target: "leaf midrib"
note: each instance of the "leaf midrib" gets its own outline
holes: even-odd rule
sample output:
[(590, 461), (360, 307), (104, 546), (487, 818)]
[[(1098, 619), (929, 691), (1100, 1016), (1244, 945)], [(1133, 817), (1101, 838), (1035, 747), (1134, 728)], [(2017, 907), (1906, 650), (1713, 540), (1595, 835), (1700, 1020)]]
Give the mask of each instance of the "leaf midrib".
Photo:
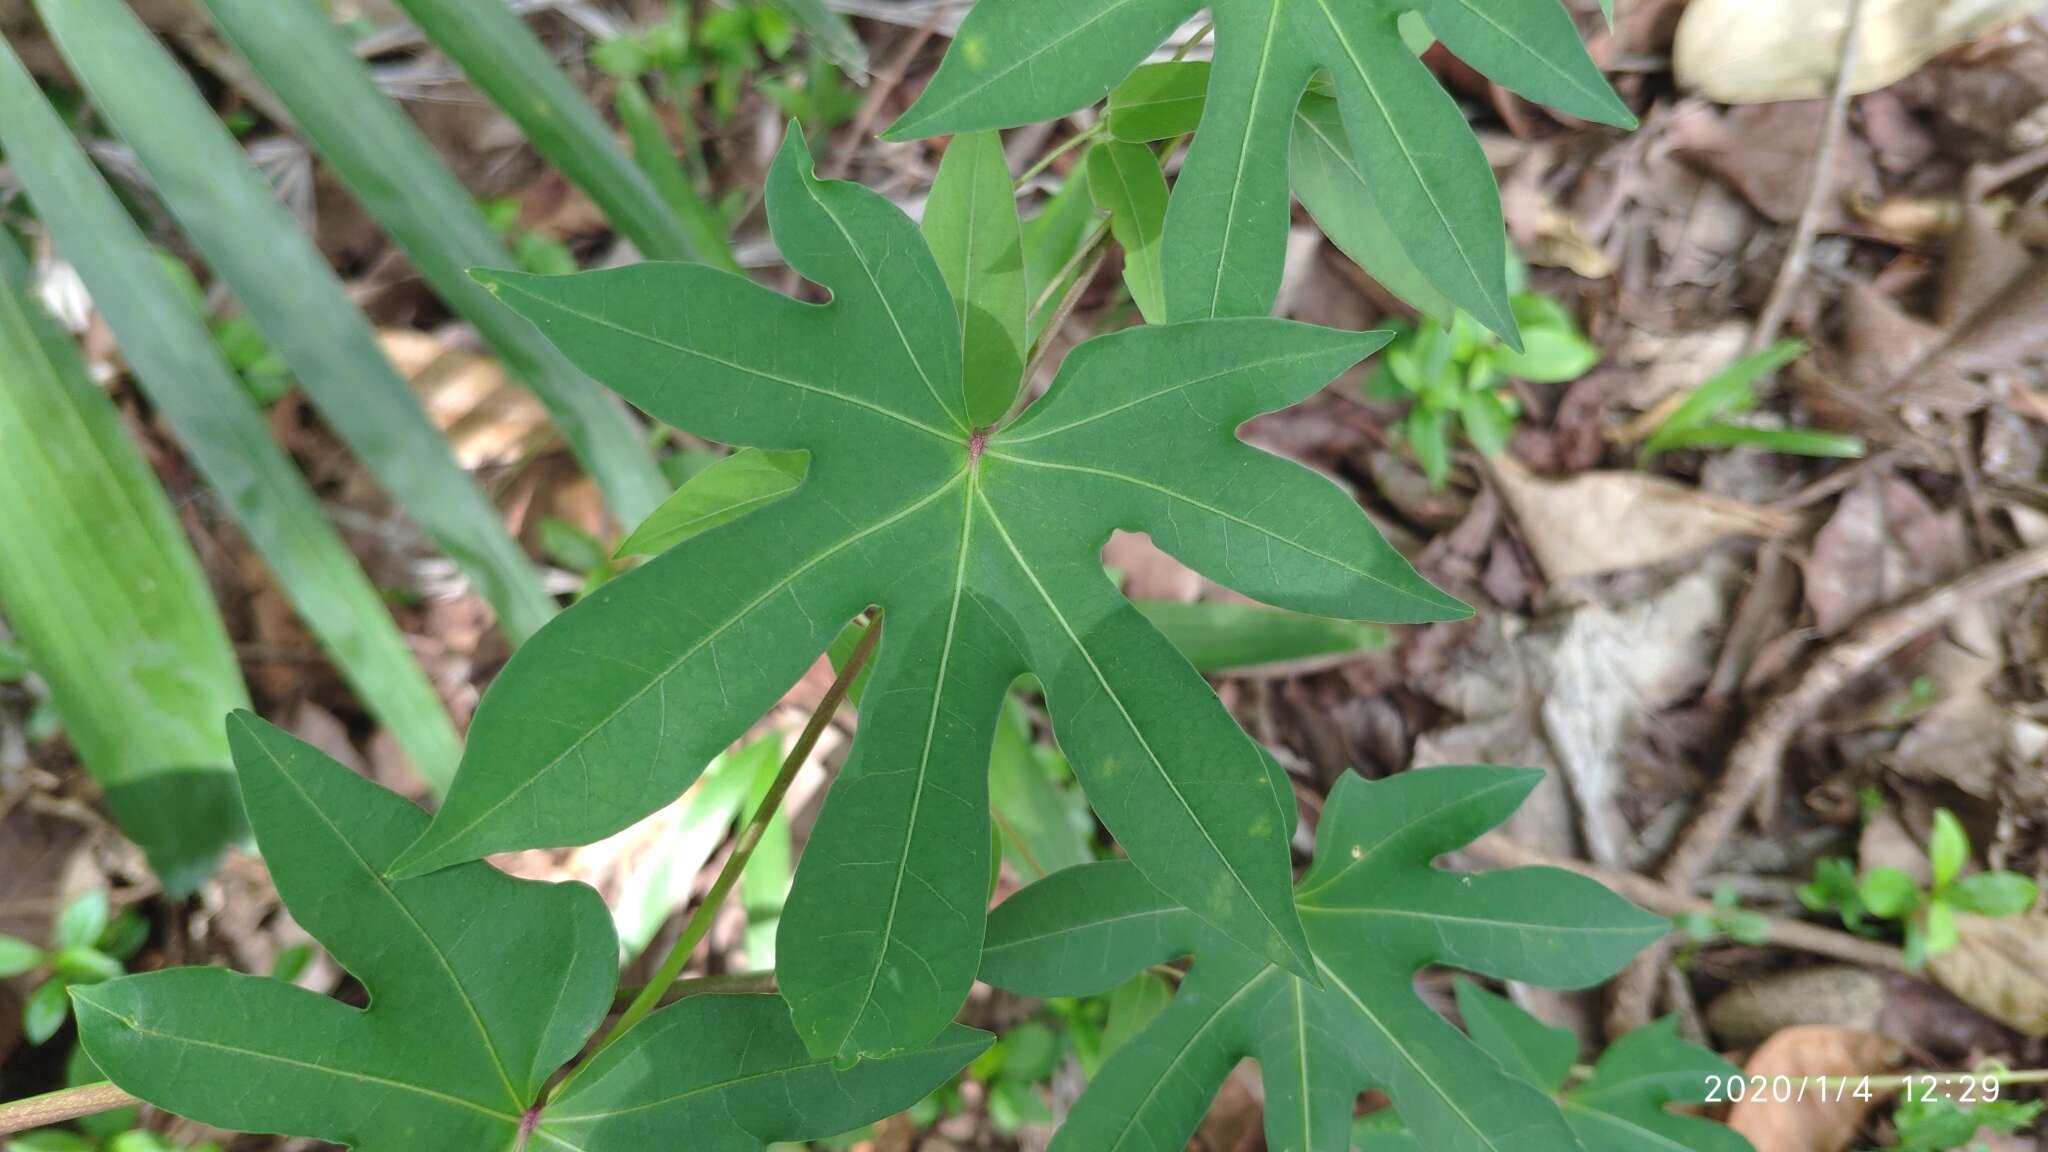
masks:
[(1524, 930), (1566, 933), (1575, 936), (1638, 936), (1647, 934), (1642, 927), (1560, 925), (1553, 923), (1451, 915), (1443, 913), (1381, 906), (1367, 907), (1313, 905), (1300, 907), (1300, 913), (1305, 916), (1384, 917)]
[(470, 1111), (516, 1126), (521, 1118), (516, 1114), (502, 1113), (476, 1102), (411, 1083), (297, 1059), (279, 1054), (229, 1045), (151, 1028), (99, 1004), (90, 1004), (91, 1009), (107, 1014), (136, 1035), (176, 1044), (267, 1062), (422, 1096)]
[(1195, 499), (1181, 492), (1141, 478), (1105, 469), (1015, 456), (991, 450), (986, 454), (992, 458), (1027, 467), (1035, 467), (1091, 475), (1144, 488), (1234, 523), (1268, 539), (1340, 568), (1390, 593), (1405, 599), (1416, 599), (1413, 593), (1396, 587), (1377, 575), (1344, 560), (1280, 535), (1265, 527), (1221, 508)]
[(1336, 971), (1318, 957), (1315, 965), (1328, 979), (1367, 1019), (1389, 1047), (1424, 1081), (1448, 1110), (1488, 1149), (1499, 1152), (1500, 1147), (1482, 1127), (1465, 1111), (1457, 1097), (1445, 1089), (1413, 1055), (1410, 1050)]
[(1213, 317), (1222, 310), (1221, 296), (1225, 273), (1229, 267), (1229, 252), (1236, 227), (1238, 207), (1245, 181), (1243, 177), (1254, 137), (1261, 102), (1266, 96), (1267, 74), (1270, 69), (1284, 5), (1280, 0), (1272, 0), (1269, 6), (1268, 25), (1253, 83), (1251, 106), (1247, 111), (1246, 125), (1233, 178), (1215, 266), (1209, 315)]
[(1604, 102), (1611, 95), (1589, 86), (1505, 25), (1470, 0), (1448, 0), (1485, 23), (1543, 67), (1596, 103)]
[(884, 530), (921, 511), (967, 477), (965, 469), (923, 497), (823, 549), (779, 579), (663, 667), (605, 716), (591, 725), (561, 751), (497, 801), (455, 831), (437, 839), (442, 846), (456, 842), (557, 769), (595, 735), (609, 725), (704, 648), (813, 568), (867, 537)]
[[(1241, 892), (1250, 897), (1251, 889), (1195, 811), (1119, 695), (1110, 684), (1093, 655), (1087, 648), (1006, 529), (986, 493), (977, 490), (976, 495), (1009, 553), (1042, 599), (1076, 651), (1081, 654), (1105, 696), (1115, 705), (1120, 716), (1187, 817), (1201, 834), (1204, 842)], [(1252, 906), (1278, 939), (1284, 941), (1287, 937), (1258, 900), (1251, 898)]]
[(896, 856), (895, 873), (890, 900), (879, 939), (880, 945), (859, 1005), (849, 1026), (848, 1039), (873, 1002), (875, 989), (893, 943), (893, 934), (922, 804), (938, 722), (949, 681), (947, 675), (953, 653), (961, 604), (964, 598), (971, 545), (974, 503), (979, 493), (978, 470), (970, 469), (963, 499), (962, 527), (950, 607), (935, 677), (936, 682), (916, 774), (909, 814), (904, 824), (904, 841)]
[[(287, 784), (369, 878), (376, 889), (391, 903), (426, 946), (454, 990), (475, 1028), (516, 1112), (527, 1106), (510, 1079), (509, 1072), (482, 1015), (453, 966), (436, 941), (386, 881), (381, 871), (371, 864), (285, 766), (282, 761), (259, 735), (252, 741), (272, 764), (279, 778)], [(378, 990), (371, 990), (373, 1002)]]
[(1125, 1138), (1158, 1094), (1210, 1030), (1226, 1017), (1234, 1006), (1273, 974), (1286, 974), (1274, 966), (1267, 965), (1245, 982), (1213, 1010), (1175, 1055), (1137, 1104), (1130, 1111), (1123, 1126), (1108, 1146), (1112, 1150), (1122, 1147)]
[(988, 88), (1002, 81), (1015, 72), (1032, 64), (1040, 57), (1057, 50), (1069, 41), (1081, 35), (1121, 10), (1146, 0), (1112, 0), (1100, 12), (1039, 48), (1018, 58), (1009, 65), (986, 77), (951, 100), (924, 113), (915, 124), (942, 117), (960, 105), (978, 96)]
[[(539, 302), (541, 306), (589, 324), (680, 355), (710, 362), (732, 371), (822, 396), (890, 418), (954, 446), (961, 443), (960, 435), (937, 428), (913, 417), (872, 401), (792, 377), (784, 376), (720, 357), (631, 328), (603, 316), (581, 310), (521, 288), (514, 281), (492, 281), (495, 287), (519, 291)], [(798, 305), (806, 308), (825, 309), (832, 305)]]
[(1423, 176), (1421, 167), (1398, 122), (1392, 115), (1345, 29), (1331, 9), (1329, 0), (1316, 0), (1338, 42), (1396, 144), (1404, 161), (1457, 252), (1467, 274), (1484, 295), (1486, 284), (1457, 230), (1451, 226), (1450, 217), (1437, 197), (1435, 190)]
[(1590, 1107), (1569, 1098), (1559, 1100), (1560, 1108), (1569, 1115), (1578, 1115), (1600, 1123), (1614, 1126), (1628, 1133), (1634, 1138), (1651, 1140), (1656, 1146), (1678, 1152), (1695, 1152), (1690, 1147), (1653, 1130), (1634, 1123), (1616, 1115)]

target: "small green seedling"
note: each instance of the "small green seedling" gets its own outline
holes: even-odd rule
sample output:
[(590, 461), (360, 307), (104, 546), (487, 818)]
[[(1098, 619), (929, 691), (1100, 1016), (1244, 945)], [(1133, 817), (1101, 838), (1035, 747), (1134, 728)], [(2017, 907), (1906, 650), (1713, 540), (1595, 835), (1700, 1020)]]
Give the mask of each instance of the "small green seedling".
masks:
[(1676, 920), (1677, 927), (1697, 944), (1723, 938), (1750, 945), (1761, 945), (1769, 941), (1768, 922), (1763, 916), (1740, 909), (1739, 895), (1731, 885), (1722, 885), (1716, 889), (1713, 898), (1713, 911), (1686, 913)]
[(66, 1129), (44, 1129), (8, 1138), (3, 1152), (221, 1152), (220, 1145), (210, 1142), (189, 1145), (175, 1142), (164, 1136), (141, 1128), (128, 1127), (99, 1138), (83, 1133)]
[(58, 918), (53, 946), (46, 950), (12, 936), (0, 935), (0, 980), (44, 970), (47, 977), (30, 993), (24, 1008), (23, 1033), (34, 1046), (48, 1042), (72, 1015), (68, 988), (96, 984), (125, 975), (125, 962), (133, 957), (148, 939), (148, 926), (131, 908), (112, 916), (106, 891), (97, 890), (85, 893), (66, 907)]
[(1755, 384), (1791, 363), (1808, 350), (1804, 341), (1788, 340), (1736, 362), (1697, 387), (1658, 426), (1643, 444), (1643, 460), (1646, 465), (1663, 453), (1679, 449), (1755, 445), (1780, 454), (1832, 458), (1859, 458), (1866, 452), (1863, 442), (1856, 437), (1804, 428), (1766, 428), (1740, 423), (1730, 418), (1751, 412), (1759, 405)]
[(1564, 383), (1581, 377), (1599, 361), (1599, 352), (1584, 336), (1570, 313), (1556, 300), (1532, 292), (1514, 296), (1511, 306), (1525, 343), (1522, 352), (1514, 352), (1465, 313), (1459, 311), (1448, 326), (1432, 318), (1397, 333), (1365, 388), (1367, 399), (1379, 402), (1413, 402), (1394, 430), (1407, 443), (1433, 486), (1440, 487), (1448, 480), (1452, 437), (1460, 431), (1479, 452), (1492, 457), (1505, 449), (1521, 406), (1506, 386), (1514, 379), (1541, 384)]
[(1987, 1146), (1972, 1141), (1979, 1131), (1988, 1130), (1997, 1133), (2017, 1133), (2030, 1127), (2043, 1110), (2043, 1102), (1991, 1099), (1966, 1105), (1941, 1095), (1910, 1098), (1900, 1104), (1893, 1116), (1897, 1152), (1946, 1152), (1967, 1147), (1979, 1152)]
[(1857, 879), (1853, 863), (1843, 858), (1824, 858), (1817, 867), (1814, 880), (1798, 890), (1799, 899), (1812, 911), (1835, 911), (1851, 930), (1860, 930), (1868, 917), (1903, 925), (1907, 960), (1916, 967), (1956, 945), (1958, 937), (1956, 915), (1961, 912), (1988, 917), (2016, 916), (2032, 906), (2039, 892), (2033, 879), (2004, 870), (1963, 874), (1972, 853), (1968, 838), (1959, 821), (1945, 808), (1935, 812), (1929, 847), (1932, 885), (1923, 891), (1909, 874), (1893, 867), (1872, 868)]
[(539, 275), (567, 275), (579, 270), (576, 257), (566, 244), (551, 236), (524, 228), (519, 223), (521, 208), (517, 199), (498, 198), (479, 202), (479, 206), (487, 222), (512, 252), (521, 270)]

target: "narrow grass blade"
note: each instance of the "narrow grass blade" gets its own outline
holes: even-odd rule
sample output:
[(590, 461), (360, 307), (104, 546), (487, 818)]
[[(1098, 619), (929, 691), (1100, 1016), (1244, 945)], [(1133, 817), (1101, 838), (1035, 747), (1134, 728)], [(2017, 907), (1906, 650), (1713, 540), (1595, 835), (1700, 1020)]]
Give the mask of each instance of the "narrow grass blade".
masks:
[(470, 267), (508, 268), (517, 266), (471, 198), (413, 123), (380, 91), (316, 0), (207, 0), (216, 24), (291, 114), (301, 132), (395, 240), (441, 299), (475, 326), (514, 376), (526, 382), (548, 408), (552, 422), (599, 485), (621, 523), (638, 523), (669, 492), (641, 433), (616, 398), (574, 369), (536, 329), (501, 304), (466, 274)]
[(205, 577), (155, 477), (125, 433), (113, 403), (94, 385), (68, 336), (33, 302), (26, 265), (10, 239), (0, 232), (0, 439), (8, 446), (0, 452), (0, 604), (50, 692), (73, 746), (102, 788), (124, 831), (142, 847), (168, 891), (187, 893), (209, 872), (220, 849), (242, 836), (242, 824), (223, 723), (227, 711), (247, 707), (246, 689)]
[(1209, 674), (1357, 655), (1386, 648), (1391, 638), (1386, 628), (1374, 624), (1312, 616), (1254, 604), (1215, 602), (1189, 603), (1142, 601), (1137, 604), (1146, 617), (1199, 671)]
[(1112, 233), (1124, 252), (1123, 277), (1134, 301), (1147, 323), (1164, 323), (1166, 307), (1161, 243), (1170, 194), (1157, 156), (1147, 145), (1112, 142), (1093, 147), (1088, 156), (1089, 183), (1097, 208), (1110, 213)]
[(794, 491), (802, 482), (808, 467), (808, 452), (741, 449), (691, 478), (622, 542), (615, 553), (619, 557), (659, 554), (691, 537), (739, 518)]
[(745, 274), (731, 251), (723, 221), (698, 191), (683, 166), (647, 92), (638, 79), (621, 78), (615, 96), (615, 108), (628, 137), (634, 161), (647, 176), (686, 231), (697, 254), (708, 264), (739, 274)]
[(0, 45), (0, 134), (10, 165), (66, 258), (80, 273), (146, 394), (263, 557), (303, 618), (366, 705), (393, 733), (429, 781), (443, 789), (452, 778), (459, 747), (453, 728), (380, 597), (324, 516), (313, 493), (286, 455), (156, 255), (10, 49)]
[(539, 153), (594, 200), (614, 227), (651, 260), (692, 260), (701, 255), (649, 179), (624, 155), (607, 127), (517, 15), (506, 4), (458, 0), (399, 0), (399, 7), (503, 111), (519, 125)]
[(515, 643), (528, 637), (555, 612), (532, 565), (504, 529), (495, 509), (461, 468), (406, 383), (379, 350), (374, 333), (324, 259), (171, 57), (121, 0), (38, 0), (43, 21), (100, 113), (134, 150), (169, 210), (294, 373), (314, 405), (396, 501), (478, 585)]

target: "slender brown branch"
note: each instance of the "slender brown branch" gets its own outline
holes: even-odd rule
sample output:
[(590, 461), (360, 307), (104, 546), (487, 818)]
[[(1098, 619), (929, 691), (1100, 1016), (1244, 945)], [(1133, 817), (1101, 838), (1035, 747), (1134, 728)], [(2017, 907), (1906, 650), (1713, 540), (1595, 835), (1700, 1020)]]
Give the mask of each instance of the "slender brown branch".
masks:
[[(1766, 783), (1775, 778), (1794, 736), (1843, 688), (1919, 636), (1936, 627), (1966, 606), (2048, 576), (2048, 545), (2042, 545), (1990, 564), (1869, 618), (1820, 653), (1785, 687), (1766, 700), (1729, 754), (1724, 775), (1677, 842), (1659, 875), (1664, 887), (1678, 891), (1690, 890), (1734, 833), (1749, 802)], [(1649, 1021), (1657, 971), (1668, 950), (1658, 944), (1645, 951), (1616, 982), (1609, 1018), (1610, 1032), (1620, 1034)]]
[[(1712, 916), (1722, 910), (1711, 901), (1674, 889), (1654, 879), (1573, 860), (1553, 858), (1537, 853), (1495, 832), (1476, 841), (1469, 849), (1476, 855), (1505, 867), (1546, 866), (1570, 870), (1595, 880), (1649, 911), (1673, 918), (1691, 914)], [(1805, 953), (1919, 977), (1925, 976), (1907, 963), (1902, 949), (1803, 921), (1745, 910), (1763, 923), (1768, 943)]]
[[(737, 882), (795, 778), (878, 644), (884, 622), (879, 611), (789, 752), (710, 889), (693, 914), (654, 978), (642, 989), (591, 1053), (591, 1057), (609, 1047), (657, 1008), (672, 985), (678, 981), (696, 947), (708, 933), (717, 912)], [(558, 1084), (557, 1093), (587, 1064), (587, 1060)]]
[(1773, 344), (1783, 327), (1797, 292), (1805, 279), (1822, 212), (1835, 188), (1833, 177), (1835, 159), (1845, 127), (1859, 50), (1865, 0), (1847, 0), (1847, 16), (1834, 82), (1816, 151), (1806, 200), (1795, 227), (1792, 242), (1762, 313), (1747, 343), (1747, 353), (1754, 354)]
[(0, 1135), (10, 1135), (136, 1105), (142, 1102), (111, 1083), (99, 1082), (0, 1104)]

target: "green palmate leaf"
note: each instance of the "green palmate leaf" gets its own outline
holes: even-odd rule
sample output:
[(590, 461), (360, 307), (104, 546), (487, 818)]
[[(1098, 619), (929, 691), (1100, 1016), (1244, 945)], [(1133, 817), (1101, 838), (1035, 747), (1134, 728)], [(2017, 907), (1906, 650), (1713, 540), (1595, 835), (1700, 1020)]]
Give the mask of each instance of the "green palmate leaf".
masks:
[(396, 501), (474, 581), (515, 642), (530, 634), (555, 611), (533, 567), (510, 536), (490, 502), (460, 467), (410, 387), (381, 352), (373, 330), (310, 237), (302, 230), (187, 77), (126, 4), (116, 0), (39, 0), (38, 12), (99, 111), (135, 152), (173, 216), (262, 330), (322, 415)]
[(1050, 305), (1069, 290), (1082, 271), (1075, 260), (1097, 219), (1087, 177), (1088, 148), (1082, 155), (1060, 188), (1047, 199), (1040, 212), (1023, 226), (1027, 298), (1034, 309), (1027, 320), (1027, 345), (1036, 346), (1056, 309)]
[[(281, 447), (271, 438), (263, 413), (256, 407), (152, 248), (12, 51), (0, 43), (0, 100), (10, 111), (0, 119), (0, 145), (66, 259), (78, 270), (153, 406), (175, 432), (183, 448), (258, 550), (305, 621), (357, 694), (392, 732), (429, 781), (441, 789), (451, 779), (458, 753), (454, 729), (376, 590), (327, 520), (318, 499)], [(162, 810), (149, 796), (138, 794), (136, 811)]]
[(514, 846), (586, 843), (667, 803), (786, 690), (852, 616), (880, 604), (885, 630), (856, 745), (811, 837), (783, 920), (778, 977), (812, 1051), (848, 1055), (922, 1044), (949, 1020), (974, 979), (988, 876), (986, 761), (1003, 691), (1026, 670), (1043, 682), (1056, 731), (1102, 819), (1151, 877), (1219, 929), (1274, 962), (1305, 968), (1307, 950), (1291, 904), (1282, 813), (1258, 752), (1201, 679), (1104, 577), (1098, 551), (1115, 527), (1140, 531), (1210, 576), (1277, 605), (1334, 617), (1414, 621), (1459, 616), (1467, 610), (1420, 579), (1333, 483), (1237, 441), (1230, 432), (1253, 415), (1298, 401), (1381, 344), (1382, 337), (1262, 320), (1137, 329), (1090, 342), (1068, 356), (1047, 398), (993, 433), (972, 428), (963, 395), (958, 316), (942, 274), (903, 213), (859, 186), (816, 180), (800, 136), (791, 134), (767, 182), (774, 237), (795, 268), (831, 291), (831, 304), (807, 306), (712, 269), (666, 264), (562, 278), (497, 275), (497, 289), (588, 371), (661, 419), (712, 439), (811, 454), (805, 485), (770, 511), (689, 540), (595, 593), (515, 658), (481, 704), (461, 779), (429, 834), (402, 861), (407, 875)]
[(1293, 190), (1332, 244), (1392, 292), (1424, 314), (1449, 324), (1457, 308), (1416, 264), (1381, 211), (1372, 184), (1353, 155), (1336, 99), (1312, 92), (1304, 95), (1294, 123), (1290, 161)]
[(1740, 1075), (1740, 1070), (1711, 1051), (1679, 1039), (1674, 1016), (1628, 1034), (1610, 1045), (1585, 1081), (1566, 1089), (1579, 1044), (1570, 1030), (1548, 1027), (1508, 1000), (1461, 979), (1456, 988), (1457, 1003), (1473, 1039), (1511, 1075), (1559, 1099), (1566, 1119), (1587, 1152), (1636, 1152), (1648, 1148), (1710, 1152), (1752, 1152), (1745, 1137), (1722, 1124), (1670, 1111), (1672, 1105), (1696, 1105), (1709, 1100), (1714, 1077), (1724, 1081)]
[(1374, 624), (1304, 615), (1257, 605), (1216, 602), (1184, 603), (1148, 601), (1138, 603), (1145, 616), (1200, 671), (1211, 674), (1353, 655), (1385, 648), (1391, 637), (1386, 629)]
[(479, 863), (408, 881), (388, 881), (383, 871), (428, 822), (417, 808), (263, 722), (239, 713), (229, 729), (248, 812), (277, 888), (294, 915), (370, 992), (370, 1007), (355, 1009), (281, 981), (210, 968), (171, 969), (74, 990), (83, 1041), (94, 1063), (122, 1088), (168, 1111), (216, 1126), (329, 1140), (366, 1152), (443, 1148), (620, 1151), (650, 1147), (649, 1125), (684, 1125), (707, 1147), (752, 1152), (771, 1141), (827, 1136), (907, 1106), (984, 1047), (985, 1037), (957, 1027), (937, 1046), (902, 1058), (837, 1071), (806, 1056), (779, 1000), (763, 996), (693, 998), (657, 1013), (628, 1041), (615, 1045), (543, 1109), (539, 1094), (558, 1067), (579, 1051), (612, 1002), (617, 944), (601, 900), (585, 886), (517, 880)]
[(741, 449), (690, 478), (615, 550), (618, 557), (658, 554), (691, 537), (731, 521), (778, 500), (799, 488), (808, 465), (808, 455), (802, 451), (784, 452)]
[(1092, 864), (1054, 874), (1005, 901), (990, 918), (981, 976), (998, 987), (1036, 997), (1102, 994), (1149, 966), (1192, 954), (1193, 965), (1166, 1010), (1104, 1066), (1072, 1111), (1052, 1147), (1100, 1152), (1181, 1147), (1192, 1136), (1216, 1089), (1241, 1058), (1256, 1059), (1265, 1082), (1268, 1147), (1337, 1152), (1347, 1147), (1353, 1100), (1366, 1086), (1380, 1088), (1430, 1152), (1575, 1150), (1573, 1134), (1545, 1093), (1504, 1072), (1417, 996), (1412, 982), (1418, 969), (1432, 963), (1554, 987), (1583, 987), (1610, 975), (1668, 926), (1586, 879), (1550, 868), (1463, 875), (1433, 868), (1434, 857), (1462, 846), (1507, 817), (1541, 778), (1541, 772), (1491, 768), (1437, 768), (1411, 771), (1377, 783), (1347, 776), (1333, 792), (1319, 828), (1317, 858), (1296, 895), (1316, 958), (1320, 987), (1248, 953), (1177, 907), (1126, 861)]
[(479, 4), (469, 0), (400, 0), (399, 7), (526, 135), (537, 151), (600, 206), (607, 220), (650, 260), (689, 260), (701, 257), (685, 225), (669, 208), (651, 181), (621, 150), (608, 127), (555, 62), (549, 52), (513, 9), (503, 4)]
[(1022, 877), (1034, 880), (1064, 868), (1088, 862), (1096, 858), (1089, 841), (1091, 822), (1077, 793), (1055, 781), (1055, 772), (1064, 777), (1067, 771), (1056, 749), (1040, 747), (1033, 743), (1031, 722), (1023, 705), (1013, 696), (1005, 701), (991, 750), (989, 768), (990, 805), (1002, 837), (1003, 856)]
[(546, 407), (554, 424), (621, 520), (633, 523), (648, 514), (669, 493), (641, 434), (617, 400), (577, 372), (535, 332), (467, 277), (470, 266), (509, 266), (513, 260), (470, 195), (400, 108), (382, 93), (317, 0), (207, 0), (214, 22), (286, 107), (302, 133), (395, 240), (439, 297), (475, 326), (514, 376), (527, 383)]
[(1150, 323), (1164, 323), (1166, 290), (1161, 262), (1161, 241), (1170, 194), (1156, 153), (1144, 145), (1110, 141), (1091, 149), (1088, 157), (1089, 185), (1098, 208), (1110, 214), (1113, 236), (1124, 251), (1123, 278), (1143, 318)]
[(1131, 143), (1151, 143), (1193, 133), (1201, 121), (1212, 68), (1207, 61), (1177, 61), (1143, 65), (1135, 70), (1108, 95), (1107, 110), (1109, 130), (1115, 140)]
[(957, 136), (944, 153), (922, 220), (922, 233), (949, 289), (959, 317), (962, 400), (960, 406), (971, 428), (993, 424), (1007, 412), (1021, 386), (1024, 363), (1027, 302), (1021, 231), (1011, 178), (997, 133), (985, 132)]
[[(1634, 122), (1586, 54), (1567, 12), (1553, 0), (1488, 5), (1470, 0), (1218, 0), (1210, 5), (1218, 43), (1199, 130), (1173, 197), (1163, 250), (1171, 319), (1265, 314), (1278, 292), (1288, 211), (1289, 136), (1299, 99), (1319, 71), (1333, 80), (1352, 152), (1373, 178), (1376, 198), (1386, 217), (1401, 221), (1400, 245), (1446, 296), (1512, 341), (1515, 330), (1507, 299), (1504, 227), (1490, 169), (1462, 115), (1401, 36), (1400, 18), (1412, 11), (1458, 56), (1524, 95), (1588, 118), (1624, 125)], [(937, 75), (889, 133), (897, 138), (1008, 126), (1065, 115), (1101, 99), (1177, 26), (1204, 6), (1201, 0), (988, 0), (972, 9)]]
[[(218, 851), (241, 836), (241, 823), (218, 716), (248, 702), (241, 674), (201, 566), (155, 476), (130, 439), (111, 400), (96, 386), (67, 334), (35, 303), (28, 268), (12, 239), (0, 231), (0, 507), (0, 608), (27, 649), (82, 760), (105, 791), (125, 832), (144, 849), (155, 872), (172, 893), (188, 893), (210, 870)], [(97, 892), (64, 914), (62, 946), (89, 947), (106, 923), (105, 895)]]

